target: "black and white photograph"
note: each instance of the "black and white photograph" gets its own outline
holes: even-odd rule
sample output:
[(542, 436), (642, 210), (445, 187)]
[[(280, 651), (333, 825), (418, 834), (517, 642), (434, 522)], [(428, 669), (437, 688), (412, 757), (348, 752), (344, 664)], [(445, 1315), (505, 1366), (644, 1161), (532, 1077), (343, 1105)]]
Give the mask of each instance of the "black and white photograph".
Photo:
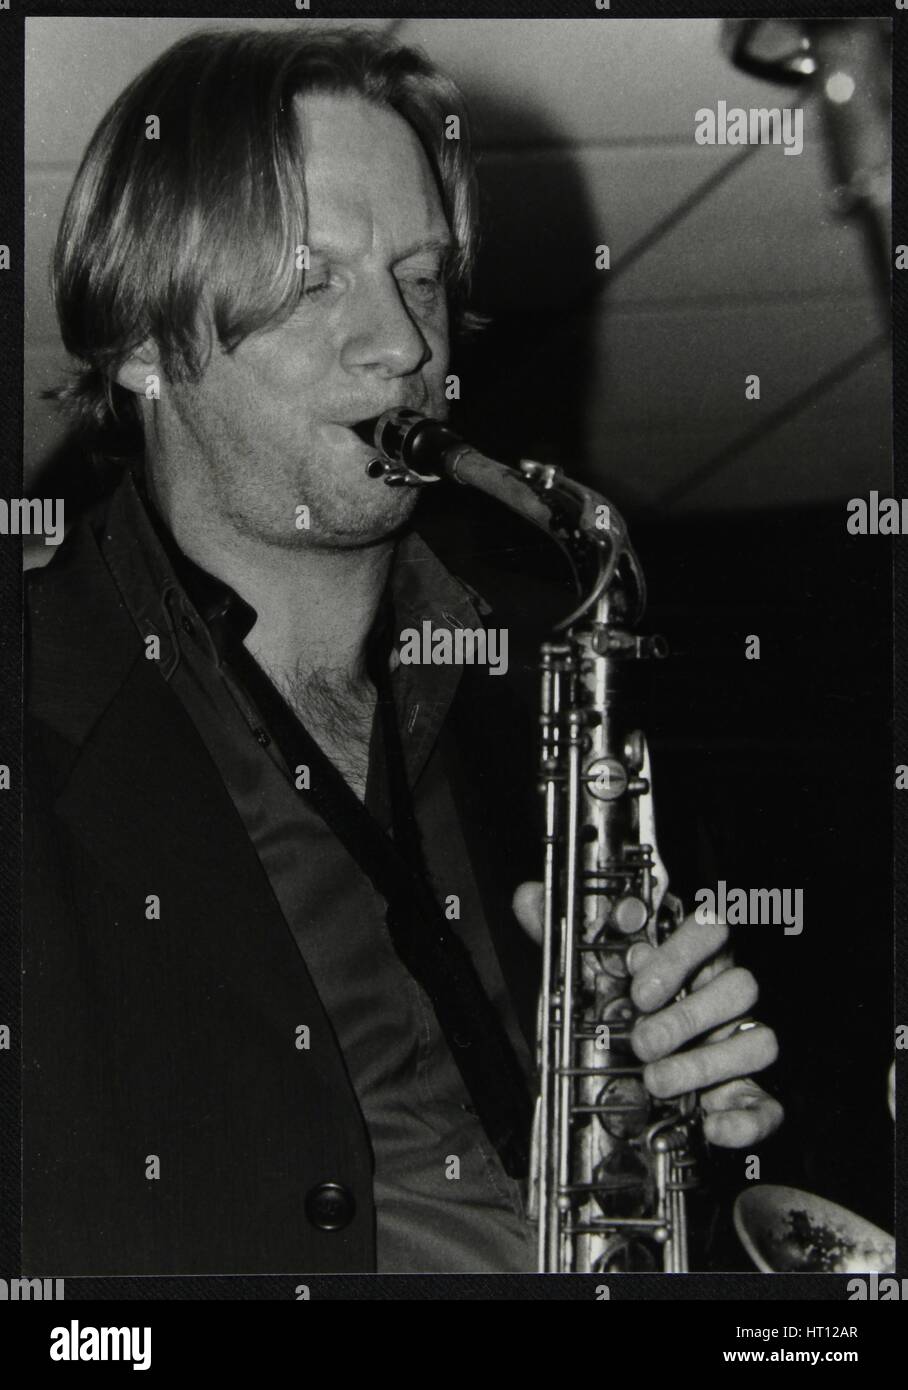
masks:
[[(266, 1297), (310, 1298), (322, 1276), (479, 1276), (490, 1298), (498, 1276), (592, 1275), (585, 1298), (754, 1298), (788, 1276), (832, 1276), (812, 1298), (896, 1299), (895, 1090), (901, 1031), (895, 1004), (894, 802), (908, 787), (908, 749), (894, 741), (893, 556), (908, 528), (893, 470), (892, 292), (906, 249), (891, 230), (893, 16), (623, 17), (593, 2), (570, 17), (340, 17), (314, 3), (256, 15), (28, 14), (24, 27), (22, 339), (19, 480), (9, 460), (3, 547), (22, 546), (23, 744), (0, 751), (10, 805), (21, 806), (21, 1015), (5, 1041), (18, 1075), (21, 1181), (15, 1200), (23, 1281), (96, 1282), (270, 1277)], [(63, 1315), (53, 1361), (103, 1356)], [(795, 1343), (800, 1358), (845, 1359), (845, 1343)]]

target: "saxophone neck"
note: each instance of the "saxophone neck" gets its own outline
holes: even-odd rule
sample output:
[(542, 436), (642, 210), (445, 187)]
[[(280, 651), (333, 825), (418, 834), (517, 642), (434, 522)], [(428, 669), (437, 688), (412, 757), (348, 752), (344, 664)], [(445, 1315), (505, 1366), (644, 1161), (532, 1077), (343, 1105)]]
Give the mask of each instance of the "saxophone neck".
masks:
[(367, 475), (393, 486), (421, 486), (447, 480), (476, 489), (499, 502), (547, 534), (567, 555), (582, 602), (557, 625), (561, 631), (575, 623), (607, 594), (616, 618), (634, 625), (642, 617), (646, 600), (645, 581), (625, 524), (617, 508), (603, 495), (571, 478), (560, 467), (524, 459), (517, 469), (484, 455), (455, 432), (448, 423), (401, 406), (357, 426), (355, 431), (379, 452), (367, 466)]
[(517, 470), (535, 497), (543, 501), (548, 511), (548, 534), (567, 554), (584, 600), (578, 607), (558, 624), (559, 631), (572, 625), (592, 609), (596, 609), (598, 623), (637, 623), (642, 617), (646, 603), (646, 587), (642, 569), (620, 512), (604, 495), (570, 477), (558, 466), (524, 460)]

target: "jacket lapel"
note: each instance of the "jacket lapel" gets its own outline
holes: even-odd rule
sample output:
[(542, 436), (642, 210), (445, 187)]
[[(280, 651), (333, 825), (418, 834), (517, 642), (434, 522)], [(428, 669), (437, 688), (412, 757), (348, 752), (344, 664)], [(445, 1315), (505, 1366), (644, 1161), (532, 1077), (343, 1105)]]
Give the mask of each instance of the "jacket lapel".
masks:
[[(181, 974), (199, 990), (209, 985), (245, 1001), (249, 1012), (261, 1011), (285, 1039), (303, 1018), (328, 1044), (321, 1055), (341, 1094), (358, 1110), (327, 1016), (263, 868), (219, 774), (187, 713), (153, 661), (146, 659), (143, 643), (118, 595), (87, 526), (59, 565), (41, 572), (31, 602), (35, 656), (32, 665), (31, 712), (69, 744), (68, 758), (57, 760), (55, 812), (98, 867), (99, 876), (110, 884), (116, 902), (129, 904), (124, 924), (143, 921), (148, 895), (159, 897), (161, 922), (178, 933)], [(139, 959), (147, 933), (136, 932), (135, 972), (154, 966)]]

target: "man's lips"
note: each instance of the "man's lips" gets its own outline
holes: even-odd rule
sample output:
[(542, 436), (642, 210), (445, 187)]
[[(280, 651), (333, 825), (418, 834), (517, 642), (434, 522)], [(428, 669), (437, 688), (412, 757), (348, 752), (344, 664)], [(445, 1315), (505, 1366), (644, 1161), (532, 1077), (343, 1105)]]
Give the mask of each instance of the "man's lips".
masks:
[(350, 429), (365, 441), (371, 442), (375, 426), (382, 415), (389, 411), (406, 409), (426, 413), (428, 403), (425, 398), (418, 401), (387, 402), (371, 410), (336, 422)]
[(424, 400), (419, 403), (413, 403), (409, 402), (384, 406), (382, 410), (377, 413), (352, 423), (348, 427), (365, 443), (374, 447), (376, 427), (383, 415), (393, 410), (404, 410), (413, 411), (418, 414), (425, 414), (427, 409), (427, 402)]
[(375, 441), (376, 426), (383, 415), (392, 410), (408, 409), (423, 413), (427, 408), (427, 401), (423, 399), (419, 403), (411, 402), (392, 402), (383, 404), (379, 410), (369, 415), (357, 416), (350, 419), (331, 421), (330, 427), (353, 435), (359, 443), (375, 453), (377, 448)]
[(367, 450), (371, 451), (371, 456), (375, 457), (376, 449), (374, 439), (375, 427), (380, 416), (376, 415), (351, 423), (342, 422), (327, 422), (323, 429), (339, 443), (343, 441), (348, 449), (352, 447), (357, 455)]

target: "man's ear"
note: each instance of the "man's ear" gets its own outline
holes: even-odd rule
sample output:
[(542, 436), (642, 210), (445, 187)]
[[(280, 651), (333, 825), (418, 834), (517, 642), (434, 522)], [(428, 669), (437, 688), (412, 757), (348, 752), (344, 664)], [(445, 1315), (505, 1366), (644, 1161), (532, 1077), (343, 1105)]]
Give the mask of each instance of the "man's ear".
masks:
[(118, 384), (130, 392), (147, 399), (158, 399), (160, 394), (161, 378), (161, 366), (157, 348), (153, 341), (148, 339), (139, 346), (124, 360), (115, 373), (115, 379)]

